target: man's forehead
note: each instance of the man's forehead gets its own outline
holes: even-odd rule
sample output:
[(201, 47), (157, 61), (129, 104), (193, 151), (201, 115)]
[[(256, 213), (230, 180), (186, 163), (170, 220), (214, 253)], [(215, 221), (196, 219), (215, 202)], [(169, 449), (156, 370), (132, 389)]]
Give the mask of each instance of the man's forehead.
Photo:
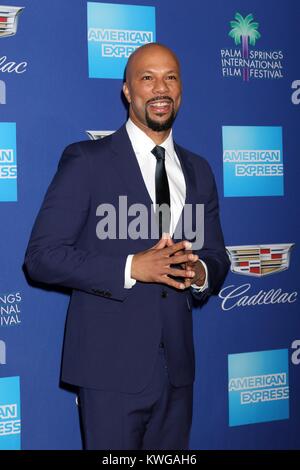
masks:
[(171, 50), (166, 47), (155, 45), (149, 45), (149, 47), (142, 47), (138, 49), (130, 56), (127, 64), (126, 75), (130, 74), (143, 73), (143, 71), (153, 71), (160, 70), (163, 68), (167, 71), (179, 72), (179, 62), (175, 54)]
[(150, 62), (150, 61), (146, 63), (136, 64), (132, 69), (133, 73), (135, 74), (139, 74), (147, 72), (152, 73), (158, 72), (169, 73), (177, 73), (180, 71), (179, 70), (177, 66), (175, 62), (174, 64), (165, 62), (159, 63), (155, 61)]

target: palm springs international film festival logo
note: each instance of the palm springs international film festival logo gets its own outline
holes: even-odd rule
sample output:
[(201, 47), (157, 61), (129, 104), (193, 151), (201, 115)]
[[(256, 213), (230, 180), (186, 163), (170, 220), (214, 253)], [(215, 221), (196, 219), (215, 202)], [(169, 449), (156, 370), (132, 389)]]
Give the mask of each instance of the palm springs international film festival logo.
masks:
[(272, 350), (228, 355), (228, 382), (229, 404), (229, 426), (234, 426), (287, 419), (289, 418), (289, 381), (288, 358), (288, 349)]
[(257, 42), (262, 39), (262, 34), (259, 30), (259, 23), (255, 21), (252, 13), (244, 17), (237, 11), (234, 20), (230, 21), (230, 29), (228, 35), (234, 42), (235, 46), (240, 46), (235, 48), (231, 48), (221, 49), (221, 64), (223, 77), (232, 77), (243, 78), (243, 81), (248, 81), (252, 78), (257, 79), (278, 79), (283, 78), (283, 68), (282, 61), (284, 57), (282, 50), (267, 50), (250, 49), (255, 47)]
[(13, 201), (17, 201), (17, 163), (16, 140), (16, 123), (8, 122), (0, 122), (0, 202)]
[(21, 322), (21, 316), (20, 318), (21, 310), (21, 304), (22, 298), (20, 292), (12, 292), (8, 293), (0, 293), (0, 327), (7, 327), (18, 326)]
[(223, 126), (222, 130), (223, 146), (224, 197), (259, 196), (284, 196), (284, 175), (283, 156), (282, 127), (278, 126)]
[(89, 73), (89, 78), (113, 78), (122, 79), (127, 60), (130, 55), (134, 50), (143, 45), (155, 41), (155, 7), (147, 6), (98, 3), (88, 1), (87, 8), (88, 36), (88, 51)]

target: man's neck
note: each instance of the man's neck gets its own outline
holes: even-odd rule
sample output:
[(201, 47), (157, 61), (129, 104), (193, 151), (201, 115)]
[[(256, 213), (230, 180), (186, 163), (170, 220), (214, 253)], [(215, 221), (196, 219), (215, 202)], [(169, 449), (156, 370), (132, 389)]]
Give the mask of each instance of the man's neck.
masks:
[(167, 130), (158, 132), (151, 129), (145, 125), (137, 121), (136, 121), (134, 117), (130, 116), (131, 121), (138, 127), (150, 138), (154, 141), (156, 145), (159, 145), (165, 141), (169, 135), (171, 131), (171, 128)]

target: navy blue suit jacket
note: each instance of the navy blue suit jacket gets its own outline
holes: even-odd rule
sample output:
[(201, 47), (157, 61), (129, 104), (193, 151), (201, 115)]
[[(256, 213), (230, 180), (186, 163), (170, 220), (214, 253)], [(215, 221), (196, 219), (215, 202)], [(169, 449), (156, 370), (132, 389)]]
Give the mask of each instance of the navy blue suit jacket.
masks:
[(151, 200), (147, 190), (124, 124), (117, 132), (98, 141), (84, 141), (72, 144), (65, 149), (59, 163), (57, 171), (47, 191), (33, 228), (25, 256), (25, 263), (29, 276), (34, 280), (55, 286), (64, 286), (72, 289), (66, 324), (63, 353), (61, 379), (65, 382), (85, 387), (135, 393), (141, 391), (150, 380), (162, 331), (164, 339), (171, 383), (176, 386), (191, 384), (194, 380), (195, 370), (192, 313), (193, 303), (200, 304), (211, 294), (217, 294), (225, 278), (229, 265), (219, 219), (217, 190), (212, 172), (206, 160), (175, 144), (175, 149), (181, 163), (186, 183), (186, 204), (205, 203), (205, 228), (204, 247), (196, 253), (207, 264), (209, 279), (209, 288), (202, 293), (194, 293), (191, 288), (181, 291), (162, 284), (137, 282), (131, 289), (124, 289), (124, 271), (127, 255), (145, 250), (157, 243), (157, 239), (99, 239), (96, 234), (96, 226), (100, 219), (96, 212), (99, 204), (108, 203), (118, 207), (119, 195), (127, 195), (128, 206), (138, 202), (147, 206), (150, 214)]

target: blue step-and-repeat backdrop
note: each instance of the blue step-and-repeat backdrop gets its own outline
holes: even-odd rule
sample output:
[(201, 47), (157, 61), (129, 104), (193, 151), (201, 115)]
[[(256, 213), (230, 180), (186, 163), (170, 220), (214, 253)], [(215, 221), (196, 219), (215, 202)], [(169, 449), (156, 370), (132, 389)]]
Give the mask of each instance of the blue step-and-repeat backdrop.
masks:
[(231, 260), (231, 270), (218, 296), (214, 296), (204, 307), (193, 311), (196, 358), (196, 380), (194, 386), (194, 409), (190, 449), (300, 449), (300, 362), (299, 261), (300, 77), (299, 42), (300, 2), (293, 0), (187, 0), (183, 1), (153, 0), (102, 2), (78, 0), (5, 0), (0, 7), (0, 449), (81, 449), (81, 442), (76, 394), (59, 383), (61, 353), (68, 298), (66, 293), (31, 285), (22, 268), (25, 251), (34, 220), (64, 147), (74, 141), (100, 137), (119, 128), (127, 116), (121, 93), (123, 71), (128, 57), (139, 45), (158, 40), (173, 48), (181, 61), (184, 90), (183, 103), (174, 127), (175, 141), (208, 159), (215, 173), (219, 193), (221, 216), (227, 250)]

